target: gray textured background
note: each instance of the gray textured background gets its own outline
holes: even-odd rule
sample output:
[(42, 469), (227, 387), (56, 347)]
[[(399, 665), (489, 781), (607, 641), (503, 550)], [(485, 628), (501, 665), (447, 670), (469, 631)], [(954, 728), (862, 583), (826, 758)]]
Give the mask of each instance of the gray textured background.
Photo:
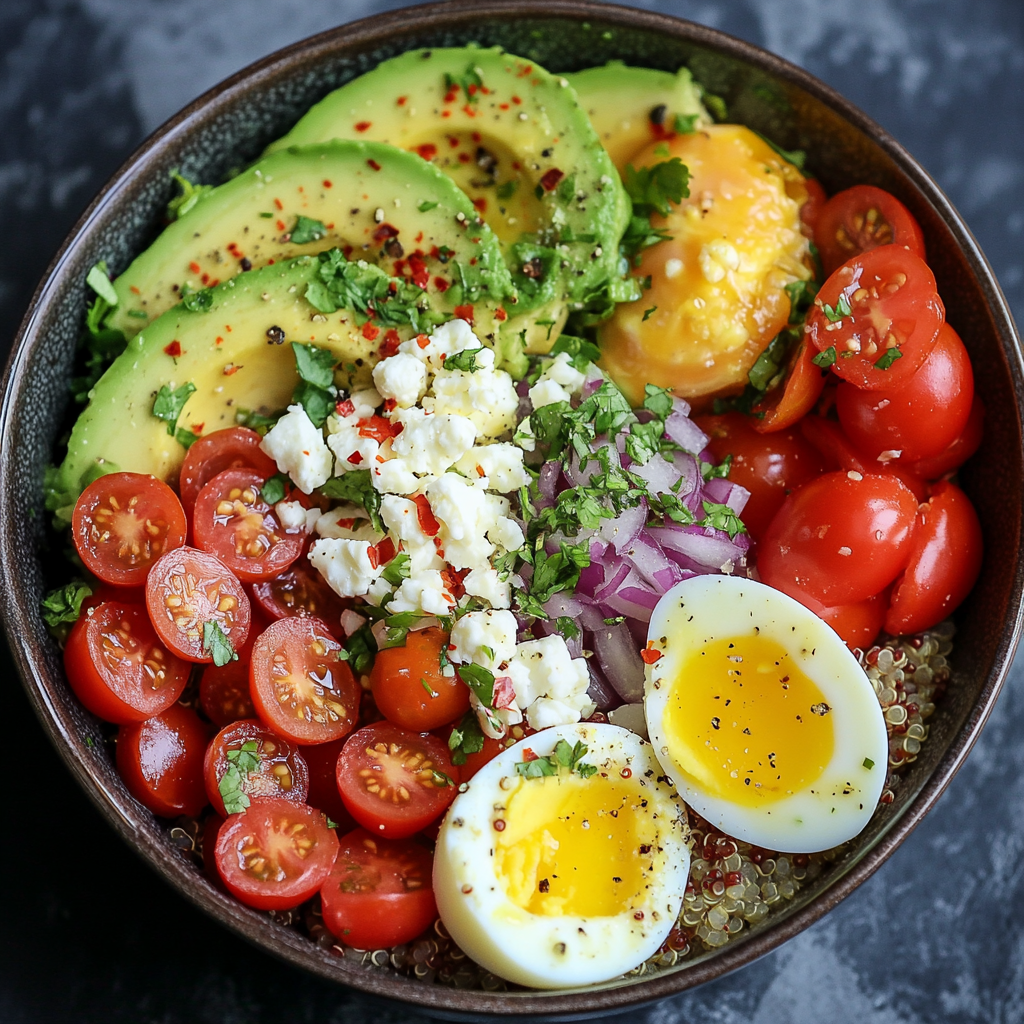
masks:
[[(0, 741), (6, 753), (0, 916), (0, 1022), (263, 1022), (404, 1021), (408, 1016), (303, 975), (253, 950), (176, 897), (120, 843), (75, 787), (32, 716), (4, 651), (0, 699)], [(775, 953), (721, 981), (633, 1016), (647, 1022), (889, 1024), (893, 1022), (975, 1021), (993, 1024), (1024, 1019), (1024, 663), (1020, 661), (970, 761), (930, 816), (877, 874), (834, 912)], [(0, 339), (6, 348), (38, 278), (66, 231), (95, 191), (139, 141), (188, 101), (220, 79), (278, 47), (343, 22), (404, 4), (387, 0), (0, 0), (0, 220), (7, 243), (0, 251)], [(992, 263), (1019, 320), (1024, 310), (1024, 2), (1016, 0), (665, 0), (642, 5), (700, 21), (774, 50), (831, 83), (891, 131), (933, 174), (964, 215)]]

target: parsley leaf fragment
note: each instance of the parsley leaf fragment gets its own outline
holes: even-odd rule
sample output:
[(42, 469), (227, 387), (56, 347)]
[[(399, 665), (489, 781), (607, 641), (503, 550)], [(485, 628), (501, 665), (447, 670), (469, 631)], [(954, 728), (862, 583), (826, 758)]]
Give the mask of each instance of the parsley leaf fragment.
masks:
[(840, 293), (838, 298), (834, 307), (823, 303), (821, 307), (826, 318), (832, 323), (836, 323), (840, 321), (845, 317), (849, 316), (853, 313), (846, 293)]
[(238, 660), (238, 656), (229, 639), (222, 629), (219, 623), (211, 620), (203, 623), (203, 651), (212, 656), (213, 664), (217, 667), (222, 667), (232, 661)]
[(495, 678), (492, 672), (486, 668), (474, 663), (459, 665), (457, 671), (459, 676), (477, 697), (485, 707), (491, 707), (493, 700), (493, 693)]
[(119, 305), (119, 298), (110, 279), (105, 261), (101, 261), (92, 267), (86, 276), (86, 284), (111, 307)]
[(457, 726), (453, 728), (448, 740), (448, 745), (453, 754), (451, 758), (453, 765), (460, 766), (466, 763), (468, 755), (481, 752), (484, 747), (485, 738), (475, 714), (471, 710), (466, 712)]
[(65, 624), (73, 624), (80, 616), (82, 602), (92, 594), (92, 589), (82, 581), (74, 581), (49, 592), (41, 601), (42, 616), (48, 627), (55, 628)]
[(259, 490), (259, 495), (268, 505), (274, 505), (283, 500), (291, 483), (290, 477), (282, 473), (277, 473), (270, 477)]
[(319, 494), (332, 499), (350, 502), (361, 506), (366, 510), (375, 529), (382, 533), (386, 532), (380, 516), (381, 495), (373, 486), (369, 470), (353, 470), (328, 480), (319, 490)]
[(298, 214), (295, 224), (290, 233), (291, 242), (295, 244), (305, 244), (319, 240), (326, 236), (327, 228), (322, 221)]
[(458, 370), (466, 372), (475, 372), (478, 368), (476, 361), (477, 354), (484, 350), (482, 346), (474, 349), (466, 349), (447, 357), (444, 361), (443, 366), (444, 370)]
[(552, 754), (515, 764), (517, 773), (526, 778), (535, 778), (558, 775), (560, 769), (567, 769), (571, 772), (575, 772), (585, 779), (593, 776), (598, 771), (597, 766), (583, 763), (582, 758), (588, 753), (588, 746), (579, 740), (572, 747), (565, 739), (558, 739)]
[(169, 220), (173, 221), (182, 217), (192, 209), (213, 190), (214, 186), (194, 183), (180, 174), (178, 170), (173, 170), (170, 175), (180, 188), (180, 194), (169, 201), (167, 208), (167, 215)]
[(889, 369), (897, 359), (902, 358), (902, 352), (896, 347), (886, 350), (883, 354), (873, 365), (877, 368), (884, 371)]
[(707, 527), (726, 532), (729, 536), (733, 540), (738, 534), (746, 532), (746, 528), (738, 516), (728, 505), (706, 501), (702, 504), (706, 517), (700, 522), (701, 526)]
[(623, 184), (633, 204), (634, 215), (649, 216), (656, 213), (667, 217), (673, 204), (678, 204), (689, 195), (689, 170), (677, 156), (668, 160), (637, 170), (631, 164), (626, 166)]
[(837, 356), (835, 345), (819, 353), (812, 358), (812, 363), (822, 369), (827, 369), (835, 363)]
[(372, 669), (375, 658), (377, 646), (372, 632), (368, 623), (362, 626), (348, 637), (338, 655), (339, 660), (348, 662), (353, 674), (358, 678), (369, 674)]
[(177, 388), (172, 390), (169, 385), (163, 385), (158, 392), (152, 408), (153, 415), (167, 423), (167, 431), (170, 436), (176, 436), (176, 428), (178, 420), (188, 399), (196, 390), (196, 386), (191, 382), (187, 382)]
[(382, 576), (391, 586), (396, 587), (400, 586), (402, 581), (409, 578), (411, 558), (407, 552), (399, 552), (387, 565), (382, 572)]

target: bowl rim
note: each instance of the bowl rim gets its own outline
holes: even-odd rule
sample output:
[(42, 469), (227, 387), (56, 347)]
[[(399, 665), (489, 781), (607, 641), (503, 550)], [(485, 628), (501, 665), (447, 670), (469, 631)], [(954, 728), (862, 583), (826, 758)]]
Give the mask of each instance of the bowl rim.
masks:
[(934, 180), (888, 132), (817, 77), (773, 53), (720, 31), (673, 16), (591, 0), (444, 0), (370, 16), (308, 37), (252, 63), (203, 93), (153, 132), (109, 178), (66, 236), (36, 289), (14, 339), (3, 377), (3, 402), (0, 411), (0, 564), (11, 584), (0, 597), (0, 608), (10, 649), (29, 699), (49, 738), (90, 799), (130, 846), (191, 902), (247, 940), (301, 968), (364, 993), (404, 1003), (409, 1009), (455, 1019), (502, 1015), (565, 1020), (608, 1014), (660, 1000), (721, 976), (768, 953), (824, 915), (874, 873), (932, 808), (971, 750), (994, 705), (1022, 634), (1024, 573), (1017, 571), (1010, 594), (1011, 611), (996, 646), (992, 667), (971, 710), (931, 774), (866, 855), (835, 877), (816, 899), (774, 925), (680, 971), (633, 979), (612, 988), (497, 993), (452, 989), (377, 972), (355, 972), (339, 978), (337, 960), (288, 929), (253, 930), (253, 911), (213, 899), (196, 884), (196, 873), (185, 859), (147, 841), (132, 819), (133, 806), (123, 805), (93, 775), (82, 738), (63, 727), (31, 647), (29, 622), (36, 610), (22, 595), (18, 575), (6, 572), (15, 558), (9, 434), (16, 401), (24, 386), (29, 353), (42, 343), (38, 329), (43, 310), (59, 286), (71, 258), (102, 213), (115, 204), (132, 177), (154, 165), (197, 120), (213, 120), (253, 86), (286, 74), (296, 65), (328, 56), (340, 46), (360, 52), (418, 30), (462, 27), (479, 20), (516, 17), (586, 21), (665, 34), (703, 46), (760, 69), (805, 91), (872, 139), (909, 179), (948, 227), (977, 280), (1006, 360), (1020, 418), (1024, 391), (1024, 358), (1013, 318), (993, 272), (968, 227)]

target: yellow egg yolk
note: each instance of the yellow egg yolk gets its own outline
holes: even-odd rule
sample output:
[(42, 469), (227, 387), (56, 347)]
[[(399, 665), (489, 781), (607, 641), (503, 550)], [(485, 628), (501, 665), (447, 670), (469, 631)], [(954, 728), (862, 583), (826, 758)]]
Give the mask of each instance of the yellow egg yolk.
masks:
[(653, 220), (672, 237), (643, 251), (635, 276), (652, 280), (640, 301), (619, 305), (613, 318), (601, 329), (602, 365), (635, 405), (641, 402), (647, 382), (670, 388), (685, 399), (742, 390), (754, 361), (787, 323), (791, 307), (785, 285), (811, 276), (808, 242), (801, 232), (799, 209), (808, 196), (802, 175), (748, 128), (738, 125), (716, 125), (648, 147), (633, 160), (637, 167), (651, 166), (671, 157), (679, 157), (689, 170), (689, 195), (665, 217)]
[(522, 780), (507, 800), (500, 817), (504, 827), (494, 835), (494, 870), (512, 902), (529, 913), (545, 916), (571, 915), (585, 917), (613, 916), (642, 905), (657, 832), (646, 809), (648, 802), (636, 779), (593, 777), (589, 779), (563, 774)]
[(814, 784), (830, 761), (834, 747), (834, 728), (831, 710), (818, 686), (803, 672), (780, 643), (757, 634), (711, 640), (684, 662), (672, 683), (664, 717), (664, 733), (672, 760), (704, 790), (738, 805), (759, 806), (776, 801)]

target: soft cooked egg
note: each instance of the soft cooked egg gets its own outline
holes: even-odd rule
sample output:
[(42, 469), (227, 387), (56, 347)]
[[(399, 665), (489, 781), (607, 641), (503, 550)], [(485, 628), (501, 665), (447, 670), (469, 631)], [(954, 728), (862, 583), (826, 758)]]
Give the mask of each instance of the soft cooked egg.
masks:
[[(650, 745), (628, 730), (607, 724), (584, 724), (554, 727), (530, 736), (501, 753), (478, 772), (453, 803), (440, 830), (434, 858), (433, 887), (441, 919), (454, 940), (472, 958), (492, 973), (515, 983), (538, 988), (561, 988), (592, 984), (621, 975), (654, 954), (667, 937), (679, 913), (689, 871), (686, 819), (677, 794), (667, 785)], [(561, 766), (556, 774), (524, 778), (515, 765), (565, 752), (579, 742), (588, 748), (581, 763), (596, 767), (595, 773)]]
[(639, 301), (619, 306), (613, 319), (601, 329), (602, 365), (636, 405), (643, 398), (645, 384), (654, 383), (689, 398), (743, 389), (748, 373), (760, 353), (788, 322), (791, 304), (784, 286), (811, 276), (808, 241), (801, 232), (800, 207), (808, 195), (802, 175), (754, 133), (742, 125), (715, 125), (649, 147), (634, 158), (637, 167), (652, 166), (670, 157), (679, 157), (689, 170), (689, 196), (657, 222), (672, 237), (645, 250), (635, 274), (652, 282)]
[(829, 849), (860, 834), (876, 807), (887, 771), (888, 749), (884, 718), (867, 676), (837, 634), (818, 617), (791, 598), (760, 583), (735, 577), (698, 576), (679, 583), (660, 599), (650, 622), (648, 649), (661, 655), (647, 667), (645, 706), (649, 735), (656, 755), (688, 805), (717, 828), (734, 837), (772, 850), (807, 853)]

